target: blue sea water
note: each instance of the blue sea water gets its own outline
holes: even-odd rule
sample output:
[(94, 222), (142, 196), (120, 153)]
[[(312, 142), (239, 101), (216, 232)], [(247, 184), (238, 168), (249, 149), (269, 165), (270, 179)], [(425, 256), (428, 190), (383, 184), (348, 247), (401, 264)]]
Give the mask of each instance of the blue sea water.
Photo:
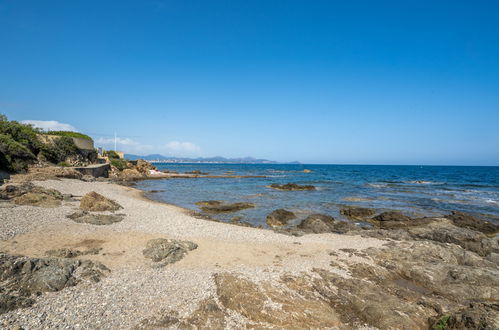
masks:
[[(171, 170), (181, 172), (197, 170), (214, 175), (251, 175), (266, 176), (262, 178), (211, 178), (150, 180), (138, 182), (137, 187), (145, 191), (162, 190), (158, 192), (147, 193), (150, 198), (198, 211), (196, 202), (206, 200), (219, 200), (231, 202), (253, 202), (258, 207), (228, 214), (214, 215), (221, 220), (228, 221), (235, 216), (242, 216), (243, 220), (256, 225), (265, 225), (265, 215), (278, 208), (283, 208), (294, 212), (298, 217), (297, 222), (314, 212), (328, 214), (338, 219), (344, 219), (339, 213), (340, 208), (348, 205), (374, 208), (380, 210), (399, 210), (409, 215), (418, 216), (432, 216), (443, 215), (455, 210), (488, 215), (495, 223), (499, 218), (499, 167), (431, 166), (389, 166), (365, 165), (237, 164), (154, 164), (161, 170)], [(283, 184), (290, 183), (313, 185), (318, 188), (314, 191), (279, 191), (267, 187), (273, 183)], [(303, 169), (310, 169), (312, 173), (305, 173)]]

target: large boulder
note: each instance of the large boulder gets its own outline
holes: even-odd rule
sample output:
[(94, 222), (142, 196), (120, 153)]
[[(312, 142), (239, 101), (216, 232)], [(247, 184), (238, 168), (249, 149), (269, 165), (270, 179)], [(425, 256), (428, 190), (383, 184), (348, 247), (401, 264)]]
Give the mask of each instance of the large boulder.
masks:
[(118, 210), (122, 208), (118, 203), (99, 194), (93, 191), (88, 193), (81, 199), (80, 204), (80, 209), (87, 211), (114, 211)]
[(184, 241), (169, 239), (157, 238), (159, 239), (153, 239), (148, 241), (146, 245), (146, 249), (143, 250), (143, 254), (146, 258), (150, 259), (155, 263), (154, 266), (156, 267), (160, 267), (177, 262), (185, 257), (189, 251), (196, 249), (198, 245), (192, 242), (188, 241)]
[(125, 215), (121, 214), (100, 214), (90, 213), (86, 211), (78, 211), (71, 214), (66, 217), (78, 223), (84, 223), (96, 225), (110, 225), (114, 223), (120, 222), (124, 219)]
[(332, 232), (332, 227), (336, 220), (332, 217), (327, 215), (321, 214), (312, 214), (302, 221), (298, 226), (298, 228), (306, 232), (317, 233), (325, 233)]
[(143, 175), (149, 175), (151, 169), (152, 170), (157, 170), (157, 168), (155, 166), (148, 162), (142, 159), (138, 159), (135, 168), (137, 171)]
[(312, 185), (300, 185), (292, 183), (288, 183), (286, 184), (281, 185), (279, 184), (271, 184), (270, 187), (277, 190), (296, 191), (313, 190), (317, 189)]
[(7, 185), (0, 193), (0, 199), (12, 200), (16, 204), (51, 208), (61, 205), (61, 201), (63, 200), (63, 195), (59, 191), (52, 189), (47, 189), (36, 186), (30, 183), (26, 183), (19, 185)]
[(277, 209), (270, 213), (266, 218), (266, 223), (271, 227), (278, 227), (286, 225), (291, 220), (295, 219), (296, 215), (292, 212), (288, 211), (284, 209)]
[(446, 218), (450, 219), (456, 226), (466, 228), (484, 233), (484, 234), (491, 235), (495, 234), (499, 232), (499, 226), (494, 224), (477, 218), (469, 214), (457, 211), (453, 211), (450, 215), (446, 216)]

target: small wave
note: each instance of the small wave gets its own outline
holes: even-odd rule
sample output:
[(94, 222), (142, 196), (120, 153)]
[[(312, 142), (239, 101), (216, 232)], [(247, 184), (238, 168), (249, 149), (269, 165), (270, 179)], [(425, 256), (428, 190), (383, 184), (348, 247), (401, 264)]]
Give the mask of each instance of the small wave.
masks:
[(494, 200), (490, 199), (486, 199), (485, 202), (491, 204), (499, 205), (499, 201)]
[(409, 181), (405, 181), (404, 183), (415, 184), (429, 185), (433, 185), (444, 184), (443, 182), (437, 182), (421, 180), (413, 180)]

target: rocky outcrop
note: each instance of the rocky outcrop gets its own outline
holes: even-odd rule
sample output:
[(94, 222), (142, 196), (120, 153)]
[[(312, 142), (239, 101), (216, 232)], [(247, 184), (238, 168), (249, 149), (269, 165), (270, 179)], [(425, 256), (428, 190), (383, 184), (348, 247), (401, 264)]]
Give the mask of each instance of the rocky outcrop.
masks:
[(431, 218), (412, 218), (403, 214), (398, 211), (387, 211), (389, 212), (384, 212), (376, 216), (368, 221), (380, 228), (386, 229), (403, 228), (409, 227), (427, 225), (434, 220)]
[(167, 239), (160, 238), (156, 239), (148, 240), (146, 247), (143, 251), (144, 257), (150, 259), (154, 262), (153, 267), (162, 267), (176, 262), (182, 259), (186, 256), (188, 252), (193, 250), (199, 247), (195, 243), (188, 241), (182, 241), (171, 239)]
[(101, 248), (93, 248), (83, 251), (73, 249), (65, 248), (59, 248), (61, 249), (50, 250), (46, 251), (45, 254), (46, 256), (62, 258), (74, 258), (79, 257), (85, 255), (97, 255), (103, 249)]
[(36, 180), (39, 181), (46, 180), (63, 178), (74, 179), (81, 179), (83, 175), (79, 172), (74, 169), (69, 167), (48, 166), (46, 167), (34, 167), (30, 168), (26, 174), (19, 174), (12, 176), (12, 182), (28, 182)]
[(84, 195), (80, 202), (80, 209), (87, 211), (114, 211), (118, 210), (122, 208), (118, 203), (99, 194), (93, 191)]
[(150, 170), (157, 170), (157, 168), (155, 166), (148, 162), (142, 159), (138, 159), (136, 163), (135, 168), (140, 174), (148, 176), (150, 172)]
[(202, 211), (209, 213), (229, 213), (238, 211), (249, 208), (254, 208), (256, 205), (253, 203), (244, 202), (230, 203), (226, 203), (221, 201), (217, 201), (211, 200), (213, 201), (205, 201), (197, 202), (196, 205), (200, 206)]
[(277, 209), (270, 213), (266, 218), (266, 223), (271, 227), (278, 227), (286, 225), (291, 220), (295, 219), (296, 217), (294, 213), (286, 210), (284, 209)]
[(469, 214), (461, 212), (454, 211), (449, 215), (445, 217), (452, 221), (454, 225), (459, 227), (466, 228), (484, 233), (484, 234), (491, 235), (495, 234), (499, 232), (499, 225), (494, 224), (477, 218)]
[(90, 213), (86, 211), (78, 211), (71, 214), (66, 217), (78, 223), (84, 223), (96, 225), (110, 225), (114, 223), (120, 222), (124, 219), (125, 215), (123, 214), (102, 214)]
[(345, 208), (341, 208), (340, 213), (341, 214), (349, 218), (349, 219), (358, 220), (364, 220), (371, 217), (375, 215), (376, 211), (372, 209), (359, 207), (343, 207)]
[(33, 258), (14, 256), (0, 253), (0, 311), (5, 312), (16, 308), (27, 307), (33, 304), (34, 300), (29, 297), (32, 295), (38, 295), (43, 292), (50, 292), (59, 291), (67, 287), (76, 285), (82, 281), (88, 280), (92, 282), (97, 282), (110, 271), (108, 268), (97, 262), (86, 260), (79, 260), (63, 258)]
[(335, 221), (333, 217), (327, 215), (321, 214), (312, 214), (300, 223), (297, 227), (302, 230), (306, 232), (315, 233), (323, 233), (332, 232)]
[(300, 185), (292, 183), (289, 183), (281, 185), (279, 184), (271, 184), (270, 187), (277, 190), (296, 191), (307, 191), (314, 190), (317, 188), (315, 186), (311, 185)]
[(0, 191), (0, 199), (11, 200), (18, 205), (26, 205), (50, 208), (60, 206), (64, 196), (59, 191), (52, 189), (47, 189), (36, 186), (30, 183), (24, 183), (19, 185), (8, 185)]

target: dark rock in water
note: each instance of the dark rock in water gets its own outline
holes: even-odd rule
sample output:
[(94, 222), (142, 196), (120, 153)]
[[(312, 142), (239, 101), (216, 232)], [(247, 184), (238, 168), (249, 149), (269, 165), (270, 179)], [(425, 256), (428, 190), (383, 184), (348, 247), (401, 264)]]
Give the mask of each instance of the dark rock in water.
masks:
[(315, 186), (309, 185), (300, 185), (292, 183), (288, 183), (283, 185), (277, 184), (271, 184), (270, 187), (274, 189), (281, 190), (294, 191), (313, 190), (317, 189), (316, 188)]
[(266, 223), (271, 227), (277, 227), (286, 225), (289, 221), (296, 218), (295, 214), (292, 212), (288, 211), (284, 209), (277, 209), (270, 213), (266, 218)]
[(70, 219), (76, 222), (81, 223), (86, 223), (96, 225), (109, 225), (117, 222), (121, 222), (125, 216), (124, 214), (98, 214), (90, 213), (86, 211), (78, 211), (74, 213), (67, 216)]
[(367, 208), (357, 207), (345, 207), (340, 210), (340, 214), (344, 215), (349, 218), (351, 219), (362, 220), (366, 218), (372, 217), (376, 212), (375, 210)]
[(352, 223), (343, 221), (338, 221), (331, 225), (331, 232), (339, 234), (344, 234), (348, 232), (353, 231), (359, 230), (359, 227), (356, 225)]
[(62, 249), (51, 250), (45, 251), (45, 255), (53, 257), (66, 258), (73, 258), (78, 257), (84, 255), (94, 255), (99, 254), (99, 252), (103, 249), (101, 248), (94, 248), (84, 251), (76, 250), (65, 248), (60, 248)]
[(224, 202), (218, 201), (202, 201), (195, 204), (202, 206), (201, 207), (201, 210), (208, 213), (227, 213), (234, 212), (249, 208), (255, 208), (255, 203), (241, 202), (229, 204), (225, 204)]
[(150, 259), (154, 262), (158, 264), (153, 265), (157, 267), (162, 267), (176, 262), (184, 258), (189, 251), (196, 249), (198, 245), (192, 242), (188, 241), (182, 241), (171, 239), (166, 239), (161, 238), (157, 239), (153, 239), (148, 241), (146, 247), (143, 251), (143, 256)]
[(398, 211), (390, 211), (379, 214), (368, 221), (372, 223), (378, 227), (385, 229), (403, 228), (407, 227), (420, 226), (428, 224), (434, 220), (431, 218), (412, 218), (405, 215)]
[(208, 173), (203, 172), (199, 170), (192, 170), (194, 171), (186, 172), (186, 174), (192, 174), (203, 175), (207, 175)]
[(84, 196), (83, 197), (80, 202), (80, 209), (87, 211), (115, 211), (124, 208), (116, 202), (101, 195), (97, 193), (92, 191)]
[(333, 228), (332, 226), (336, 220), (332, 217), (327, 215), (321, 214), (312, 214), (300, 223), (297, 227), (302, 230), (306, 232), (317, 233), (325, 233), (332, 232)]
[(454, 211), (449, 215), (445, 217), (450, 219), (456, 226), (466, 228), (484, 233), (489, 235), (499, 233), (499, 226), (489, 222), (481, 220), (469, 214), (464, 213), (462, 212)]
[(100, 263), (87, 260), (78, 260), (63, 258), (33, 258), (14, 256), (0, 253), (0, 310), (5, 311), (20, 307), (26, 307), (31, 305), (33, 301), (27, 298), (32, 294), (38, 294), (42, 292), (50, 292), (59, 291), (67, 287), (73, 286), (84, 280), (89, 280), (95, 282), (100, 281), (101, 277), (108, 273), (109, 269)]

